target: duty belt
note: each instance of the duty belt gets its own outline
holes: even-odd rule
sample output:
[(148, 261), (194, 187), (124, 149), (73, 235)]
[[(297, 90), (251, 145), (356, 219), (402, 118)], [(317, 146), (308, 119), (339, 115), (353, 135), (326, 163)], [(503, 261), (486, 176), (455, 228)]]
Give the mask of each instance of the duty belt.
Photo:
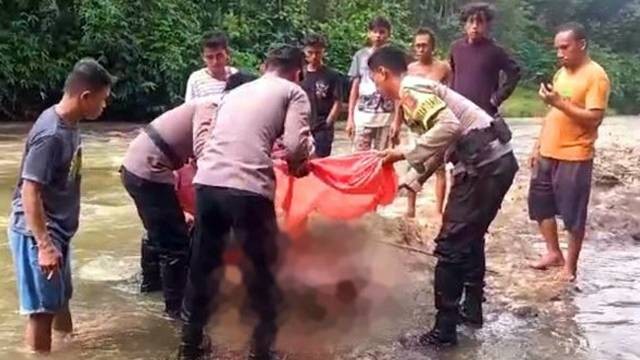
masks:
[(143, 130), (149, 137), (156, 147), (167, 157), (171, 164), (174, 170), (178, 169), (185, 163), (177, 155), (173, 150), (169, 144), (164, 140), (158, 132), (153, 126), (154, 125), (148, 124)]
[(467, 168), (472, 171), (480, 163), (492, 154), (492, 143), (497, 142), (503, 144), (507, 144), (511, 139), (511, 132), (508, 126), (502, 117), (497, 117), (488, 127), (480, 129), (473, 129), (467, 134), (461, 137), (456, 144), (452, 155), (450, 161), (454, 163), (461, 162)]

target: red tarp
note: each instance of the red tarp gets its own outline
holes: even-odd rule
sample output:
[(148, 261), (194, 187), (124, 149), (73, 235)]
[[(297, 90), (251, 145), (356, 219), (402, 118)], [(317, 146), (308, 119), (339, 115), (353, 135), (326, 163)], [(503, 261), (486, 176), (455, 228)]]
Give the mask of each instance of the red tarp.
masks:
[[(310, 160), (310, 175), (300, 179), (287, 175), (285, 161), (275, 160), (275, 167), (277, 185), (275, 203), (277, 211), (283, 215), (283, 230), (291, 234), (302, 230), (309, 215), (313, 213), (317, 213), (329, 219), (342, 220), (354, 219), (375, 210), (377, 206), (391, 203), (395, 197), (397, 189), (397, 177), (392, 166), (382, 167), (380, 159), (375, 152), (364, 152), (349, 155)], [(190, 164), (178, 171), (176, 186), (181, 205), (185, 211), (193, 213), (194, 207), (194, 197), (192, 183), (194, 169)]]
[(308, 216), (315, 212), (327, 218), (338, 220), (348, 220), (357, 218), (367, 213), (375, 210), (377, 206), (391, 203), (396, 196), (397, 186), (397, 177), (392, 166), (382, 167), (381, 160), (375, 152), (365, 152), (349, 155), (310, 160), (310, 175), (303, 178), (295, 178), (286, 174), (286, 163), (278, 161), (275, 167), (276, 171), (277, 185), (275, 204), (277, 209), (282, 211), (284, 216), (283, 226), (285, 231), (294, 233), (302, 229)]

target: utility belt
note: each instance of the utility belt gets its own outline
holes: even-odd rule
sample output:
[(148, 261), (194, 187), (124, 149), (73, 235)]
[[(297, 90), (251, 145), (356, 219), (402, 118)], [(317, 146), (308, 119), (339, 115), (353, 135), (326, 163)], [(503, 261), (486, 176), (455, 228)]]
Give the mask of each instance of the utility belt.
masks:
[(448, 160), (455, 165), (461, 164), (468, 172), (474, 173), (479, 165), (493, 155), (496, 145), (509, 143), (512, 137), (512, 133), (503, 117), (498, 115), (492, 122), (490, 126), (485, 128), (472, 130), (458, 140)]
[(169, 144), (165, 141), (154, 127), (150, 124), (143, 128), (143, 130), (149, 137), (156, 147), (166, 156), (174, 170), (181, 168), (184, 163), (181, 159), (173, 150)]

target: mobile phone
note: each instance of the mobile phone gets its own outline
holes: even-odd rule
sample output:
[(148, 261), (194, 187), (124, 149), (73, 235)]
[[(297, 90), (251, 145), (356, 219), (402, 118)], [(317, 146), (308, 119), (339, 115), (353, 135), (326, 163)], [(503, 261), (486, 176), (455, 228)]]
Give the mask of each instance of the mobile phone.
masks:
[(535, 76), (535, 81), (540, 84), (544, 84), (546, 88), (551, 88), (553, 83), (552, 78), (552, 77), (544, 73), (540, 72), (537, 72)]

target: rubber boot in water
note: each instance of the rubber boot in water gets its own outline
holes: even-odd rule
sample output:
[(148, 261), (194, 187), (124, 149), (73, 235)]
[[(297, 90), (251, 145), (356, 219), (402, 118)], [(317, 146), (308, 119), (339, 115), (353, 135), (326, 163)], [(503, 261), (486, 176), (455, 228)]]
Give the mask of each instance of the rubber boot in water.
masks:
[(420, 337), (420, 343), (425, 346), (444, 347), (449, 347), (457, 345), (457, 335), (456, 328), (458, 315), (454, 312), (450, 312), (438, 311), (436, 318), (436, 322), (432, 330)]
[(165, 301), (165, 314), (170, 318), (176, 320), (181, 320), (181, 310), (187, 272), (187, 261), (186, 256), (179, 254), (169, 254), (161, 257), (160, 264), (164, 297)]
[(205, 336), (202, 329), (196, 329), (192, 328), (187, 325), (183, 325), (182, 340), (178, 352), (177, 360), (207, 360), (212, 359), (213, 349), (208, 336)]
[(465, 285), (464, 290), (464, 299), (460, 308), (460, 322), (475, 328), (481, 328), (483, 325), (483, 317), (482, 304), (484, 300), (483, 295), (483, 287), (474, 285)]
[(162, 290), (162, 284), (161, 280), (159, 258), (157, 250), (149, 242), (146, 232), (142, 237), (141, 246), (141, 276), (142, 278), (140, 288), (140, 293), (149, 293)]

